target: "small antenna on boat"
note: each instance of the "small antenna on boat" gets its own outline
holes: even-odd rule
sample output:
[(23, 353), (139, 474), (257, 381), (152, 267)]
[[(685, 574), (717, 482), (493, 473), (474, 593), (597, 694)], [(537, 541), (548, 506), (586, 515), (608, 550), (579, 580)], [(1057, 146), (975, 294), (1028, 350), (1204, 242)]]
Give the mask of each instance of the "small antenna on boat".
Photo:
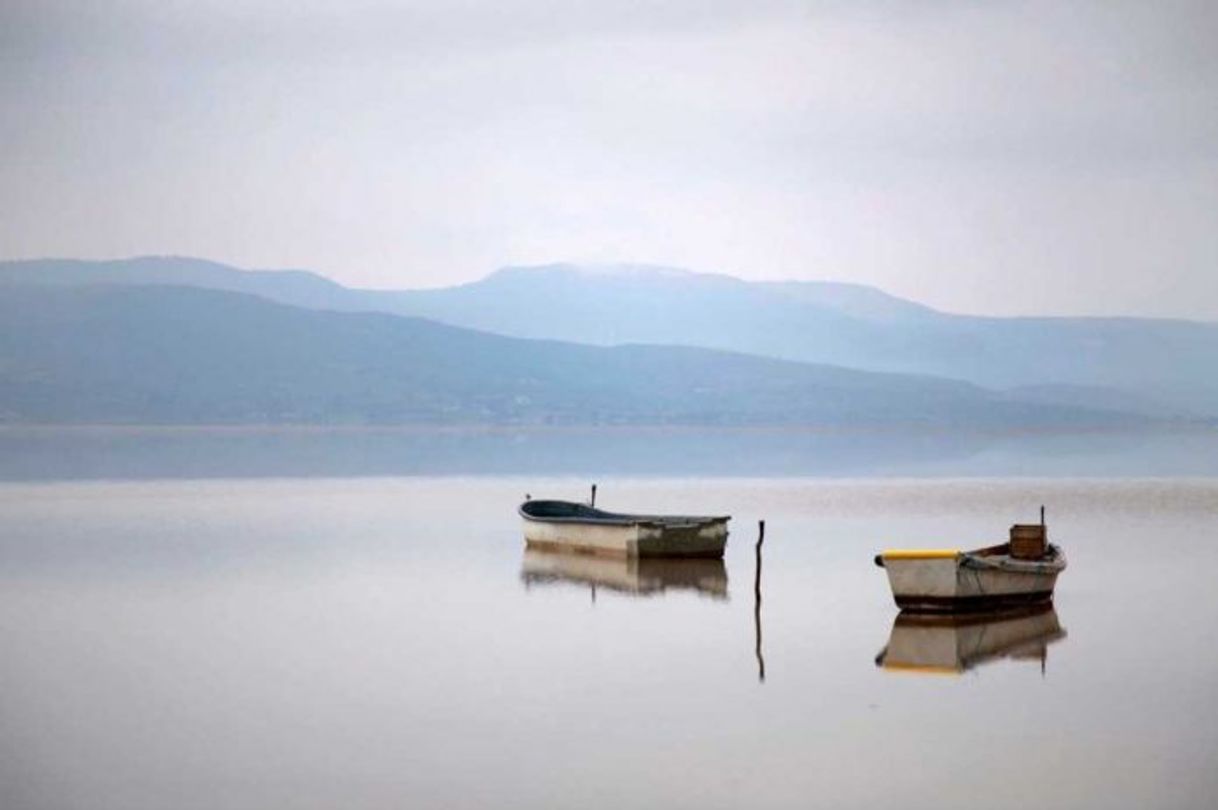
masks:
[(591, 493), (590, 506), (595, 507), (596, 498), (597, 490), (597, 486), (594, 482), (591, 486)]

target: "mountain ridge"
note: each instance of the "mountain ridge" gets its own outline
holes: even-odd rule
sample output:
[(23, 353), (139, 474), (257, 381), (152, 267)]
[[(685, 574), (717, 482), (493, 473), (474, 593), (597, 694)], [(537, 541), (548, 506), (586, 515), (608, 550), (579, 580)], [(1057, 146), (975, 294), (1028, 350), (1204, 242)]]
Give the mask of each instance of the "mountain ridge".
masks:
[[(221, 278), (247, 277), (268, 280), (295, 280), (320, 290), (365, 295), (424, 294), (477, 287), (492, 281), (568, 273), (603, 279), (660, 277), (672, 280), (688, 279), (717, 280), (733, 284), (785, 290), (811, 289), (853, 292), (911, 309), (948, 318), (974, 319), (998, 322), (1035, 320), (1040, 321), (1129, 322), (1218, 326), (1218, 321), (1192, 318), (1114, 314), (1071, 315), (1061, 314), (984, 315), (943, 310), (890, 293), (881, 288), (863, 283), (821, 279), (745, 279), (725, 273), (696, 271), (678, 267), (637, 262), (616, 263), (587, 263), (557, 262), (500, 266), (480, 278), (453, 285), (410, 288), (348, 286), (319, 271), (301, 268), (245, 268), (209, 259), (173, 254), (145, 254), (113, 259), (86, 259), (59, 257), (0, 259), (0, 283), (41, 284), (119, 283), (159, 283), (220, 289)], [(28, 278), (24, 274), (38, 270), (64, 275), (59, 278)], [(214, 270), (214, 277), (191, 279), (190, 270)], [(128, 267), (141, 268), (147, 276), (124, 273)], [(185, 281), (179, 274), (186, 272)]]
[(993, 390), (1039, 389), (1038, 397), (1075, 406), (1084, 388), (1125, 401), (1143, 400), (1146, 413), (1183, 418), (1218, 415), (1218, 323), (1159, 318), (1038, 316), (1000, 318), (944, 313), (866, 286), (831, 282), (753, 282), (722, 275), (644, 264), (583, 267), (567, 263), (505, 267), (482, 279), (453, 287), (418, 290), (369, 290), (348, 288), (308, 271), (245, 271), (202, 260), (147, 257), (102, 263), (65, 260), (0, 263), (0, 283), (117, 283), (190, 281), (204, 287), (250, 293), (295, 306), (342, 311), (376, 311), (419, 317), (508, 336), (602, 345), (638, 344), (695, 346), (810, 363), (966, 380)]
[(814, 365), (692, 347), (632, 345), (605, 347), (504, 337), (414, 318), (386, 314), (321, 311), (271, 302), (254, 295), (171, 285), (89, 285), (61, 287), (11, 284), (0, 287), (0, 420), (11, 423), (238, 424), (892, 425), (1061, 426), (1136, 424), (1143, 420), (1122, 413), (1018, 401), (964, 382)]

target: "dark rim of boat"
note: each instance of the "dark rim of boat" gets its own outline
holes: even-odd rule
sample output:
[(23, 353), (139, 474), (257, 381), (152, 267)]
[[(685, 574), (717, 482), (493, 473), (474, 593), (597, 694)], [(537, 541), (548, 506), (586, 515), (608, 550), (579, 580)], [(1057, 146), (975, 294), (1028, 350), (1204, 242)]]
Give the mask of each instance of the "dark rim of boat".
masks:
[(609, 512), (580, 503), (556, 500), (529, 500), (521, 504), (518, 510), (521, 516), (528, 520), (561, 523), (588, 523), (606, 525), (662, 524), (669, 525), (717, 523), (729, 521), (731, 516), (641, 515)]

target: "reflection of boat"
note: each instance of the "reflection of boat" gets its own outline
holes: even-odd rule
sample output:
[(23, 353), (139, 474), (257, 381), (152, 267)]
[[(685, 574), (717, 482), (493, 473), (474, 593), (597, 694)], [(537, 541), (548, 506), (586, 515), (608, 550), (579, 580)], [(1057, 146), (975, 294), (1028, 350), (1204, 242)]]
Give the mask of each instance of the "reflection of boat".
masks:
[(576, 550), (589, 553), (630, 557), (689, 557), (722, 558), (727, 536), (728, 516), (672, 516), (619, 514), (604, 511), (585, 504), (553, 500), (527, 500), (518, 508), (524, 522), (525, 541), (532, 547), (557, 550)]
[(1060, 626), (1056, 612), (1051, 606), (1040, 606), (1020, 611), (1001, 614), (937, 615), (901, 613), (895, 619), (888, 644), (876, 658), (876, 664), (884, 669), (936, 673), (961, 673), (981, 664), (1005, 658), (1044, 662), (1048, 646), (1065, 637), (1066, 633)]
[(1016, 525), (1011, 528), (1011, 542), (971, 551), (947, 550), (888, 550), (876, 556), (875, 563), (886, 569), (896, 605), (905, 610), (935, 612), (1003, 609), (1051, 602), (1057, 577), (1066, 567), (1066, 559), (1060, 548), (1047, 543), (1045, 526), (1041, 525)]
[(692, 590), (712, 598), (726, 599), (728, 594), (726, 569), (721, 559), (618, 558), (526, 549), (520, 574), (527, 585), (565, 582), (604, 588), (637, 596), (657, 595), (669, 590)]

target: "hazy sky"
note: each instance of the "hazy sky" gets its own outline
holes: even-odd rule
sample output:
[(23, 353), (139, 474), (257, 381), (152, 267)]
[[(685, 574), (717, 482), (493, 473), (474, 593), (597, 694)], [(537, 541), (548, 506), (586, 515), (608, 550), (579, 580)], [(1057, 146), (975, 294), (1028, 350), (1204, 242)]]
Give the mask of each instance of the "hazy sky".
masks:
[(361, 286), (436, 286), (474, 279), (503, 264), (565, 260), (654, 262), (756, 278), (825, 278), (866, 282), (946, 309), (988, 313), (1130, 313), (1218, 317), (1218, 2), (1132, 2), (913, 2), (418, 0), (245, 0), (0, 0), (0, 257), (110, 257), (163, 252), (200, 256), (245, 266), (310, 268)]

